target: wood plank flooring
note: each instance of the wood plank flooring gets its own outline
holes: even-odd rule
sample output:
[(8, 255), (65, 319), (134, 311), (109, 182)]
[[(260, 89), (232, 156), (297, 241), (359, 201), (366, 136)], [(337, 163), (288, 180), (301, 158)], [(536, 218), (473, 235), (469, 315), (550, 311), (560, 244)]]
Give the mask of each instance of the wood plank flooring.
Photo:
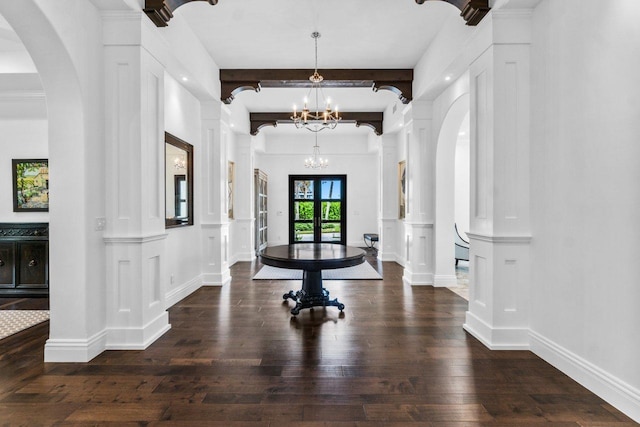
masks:
[(281, 295), (300, 282), (250, 280), (259, 264), (239, 263), (232, 267), (233, 282), (224, 288), (207, 287), (199, 290), (170, 309), (171, 330), (144, 351), (108, 351), (86, 364), (46, 364), (41, 361), (49, 327), (46, 323), (0, 341), (0, 425), (155, 426), (294, 427), (425, 427), (504, 425), (517, 426), (636, 426), (630, 419), (528, 351), (490, 351), (461, 329), (468, 302), (448, 289), (403, 286), (401, 267), (394, 263), (381, 263), (368, 259), (384, 275), (384, 281), (325, 281), (325, 286), (347, 306), (342, 316), (336, 308), (304, 310), (295, 318), (288, 313), (293, 303), (284, 302)]

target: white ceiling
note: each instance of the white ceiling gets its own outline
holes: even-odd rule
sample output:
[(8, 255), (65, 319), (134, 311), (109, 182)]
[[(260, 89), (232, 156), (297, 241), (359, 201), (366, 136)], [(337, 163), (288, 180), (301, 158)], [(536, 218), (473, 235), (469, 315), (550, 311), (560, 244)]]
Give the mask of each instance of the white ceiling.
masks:
[[(320, 31), (321, 37), (318, 41), (318, 67), (321, 74), (323, 68), (413, 68), (446, 21), (459, 20), (459, 25), (465, 25), (457, 8), (443, 1), (429, 1), (420, 6), (413, 0), (220, 0), (215, 7), (204, 1), (189, 2), (175, 11), (173, 20), (182, 19), (189, 25), (220, 68), (314, 68), (314, 41), (310, 36), (313, 31)], [(396, 95), (388, 91), (373, 92), (371, 88), (327, 88), (323, 91), (341, 111), (383, 111), (392, 103), (400, 104)], [(259, 93), (248, 91), (240, 93), (232, 103), (246, 107), (248, 111), (290, 111), (295, 103), (299, 108), (308, 90), (299, 88), (263, 88)], [(16, 72), (35, 72), (35, 68), (19, 40), (9, 25), (0, 16), (0, 58), (4, 64), (0, 72), (12, 72), (10, 62), (14, 63)], [(287, 131), (289, 126), (279, 126), (275, 131)], [(353, 132), (364, 132), (367, 128), (361, 128)]]
[(191, 2), (177, 9), (175, 15), (185, 19), (221, 68), (313, 68), (314, 58), (314, 41), (310, 36), (313, 31), (322, 33), (318, 43), (319, 68), (413, 68), (448, 17), (460, 14), (459, 10), (446, 2), (431, 1), (419, 6), (414, 0), (276, 0), (221, 0), (215, 7), (205, 2)]
[[(430, 1), (420, 6), (413, 0), (246, 0), (240, 1), (220, 0), (216, 7), (204, 2), (187, 3), (175, 11), (175, 19), (184, 19), (196, 34), (219, 67), (223, 69), (238, 68), (262, 69), (277, 68), (314, 68), (314, 41), (310, 34), (316, 30), (321, 33), (318, 43), (318, 67), (321, 75), (323, 68), (413, 69), (445, 22), (453, 17), (464, 25), (458, 9), (446, 2)], [(258, 93), (247, 91), (240, 93), (233, 102), (242, 104), (250, 111), (290, 111), (295, 103), (299, 108), (308, 90), (289, 88), (264, 88)], [(389, 91), (373, 92), (371, 88), (345, 89), (326, 88), (323, 93), (344, 111), (381, 111), (394, 102), (399, 103), (398, 97)], [(284, 131), (285, 126), (278, 126)]]

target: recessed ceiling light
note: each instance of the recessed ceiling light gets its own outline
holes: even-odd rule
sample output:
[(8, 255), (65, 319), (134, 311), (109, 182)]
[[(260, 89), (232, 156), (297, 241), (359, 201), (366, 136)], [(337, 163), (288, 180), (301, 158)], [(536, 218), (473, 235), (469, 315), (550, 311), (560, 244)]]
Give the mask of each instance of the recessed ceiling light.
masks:
[(232, 124), (231, 122), (230, 127), (233, 128), (234, 126), (233, 122)]
[(450, 81), (451, 80), (451, 76), (446, 76), (445, 79), (445, 81)]
[(182, 81), (184, 81), (184, 82), (188, 81), (188, 77), (184, 76), (182, 77)]
[(462, 132), (459, 132), (459, 136), (464, 136), (466, 133), (464, 131), (460, 131)]

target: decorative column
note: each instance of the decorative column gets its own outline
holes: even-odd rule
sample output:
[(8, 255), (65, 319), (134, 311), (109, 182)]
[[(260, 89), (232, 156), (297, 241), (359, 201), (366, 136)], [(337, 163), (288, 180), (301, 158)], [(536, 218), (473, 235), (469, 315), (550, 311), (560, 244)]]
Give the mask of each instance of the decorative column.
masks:
[(405, 249), (405, 266), (403, 278), (404, 282), (411, 285), (433, 285), (434, 277), (434, 205), (435, 150), (436, 146), (432, 136), (432, 102), (413, 101), (405, 112), (406, 148), (406, 209), (404, 225), (405, 229), (404, 241)]
[(144, 349), (170, 328), (165, 303), (166, 275), (165, 271), (164, 152), (164, 68), (149, 52), (142, 43), (147, 26), (146, 18), (142, 13), (106, 14), (104, 20), (105, 34), (109, 36), (105, 40), (106, 123), (105, 128), (106, 184), (106, 227), (104, 240), (106, 245), (106, 318), (106, 349)]
[(385, 134), (380, 137), (381, 143), (381, 147), (379, 151), (380, 173), (380, 182), (379, 186), (380, 190), (379, 222), (378, 226), (379, 232), (378, 252), (377, 257), (382, 261), (398, 261), (397, 247), (398, 243), (398, 204), (399, 200), (398, 187), (398, 163), (397, 134)]
[(255, 253), (253, 241), (254, 233), (254, 222), (253, 201), (254, 197), (253, 178), (253, 159), (251, 147), (251, 135), (237, 135), (234, 144), (236, 149), (234, 195), (234, 217), (235, 222), (232, 236), (234, 244), (234, 257), (236, 261), (252, 261), (255, 257)]
[(529, 138), (530, 96), (530, 36), (531, 14), (528, 10), (503, 9), (494, 11), (482, 25), (491, 26), (492, 42), (470, 66), (471, 102), (471, 188), (470, 243), (470, 300), (464, 328), (492, 349), (528, 349), (530, 265), (529, 245), (531, 237), (530, 214)]
[(201, 103), (203, 142), (201, 157), (202, 179), (202, 205), (201, 219), (203, 254), (203, 285), (216, 286), (221, 286), (230, 282), (231, 278), (229, 267), (229, 233), (227, 189), (228, 185), (227, 175), (228, 165), (227, 146), (231, 131), (228, 125), (228, 113), (219, 101), (210, 101)]

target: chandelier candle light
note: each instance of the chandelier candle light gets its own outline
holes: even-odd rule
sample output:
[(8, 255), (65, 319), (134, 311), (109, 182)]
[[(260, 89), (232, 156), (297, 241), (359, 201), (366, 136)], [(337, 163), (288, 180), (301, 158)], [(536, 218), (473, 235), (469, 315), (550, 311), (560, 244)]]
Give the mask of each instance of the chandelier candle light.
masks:
[(313, 148), (313, 153), (311, 157), (305, 159), (305, 167), (308, 168), (315, 169), (326, 168), (328, 165), (328, 160), (324, 158), (320, 157), (317, 132), (315, 134), (315, 144)]
[(179, 170), (186, 169), (186, 161), (184, 158), (180, 157), (176, 157), (174, 160), (174, 165), (175, 169)]
[[(311, 36), (315, 41), (315, 69), (313, 74), (308, 79), (313, 83), (307, 96), (304, 100), (304, 107), (299, 115), (296, 106), (293, 107), (293, 115), (290, 117), (297, 128), (304, 128), (314, 132), (318, 132), (325, 129), (334, 129), (342, 118), (339, 115), (337, 105), (332, 112), (330, 99), (325, 99), (321, 85), (323, 78), (318, 72), (317, 40), (321, 36), (319, 32), (313, 32)], [(314, 90), (315, 98), (315, 114), (310, 111), (308, 107), (309, 101), (309, 96)], [(320, 111), (319, 104), (319, 99), (321, 95), (325, 105), (324, 111)]]

